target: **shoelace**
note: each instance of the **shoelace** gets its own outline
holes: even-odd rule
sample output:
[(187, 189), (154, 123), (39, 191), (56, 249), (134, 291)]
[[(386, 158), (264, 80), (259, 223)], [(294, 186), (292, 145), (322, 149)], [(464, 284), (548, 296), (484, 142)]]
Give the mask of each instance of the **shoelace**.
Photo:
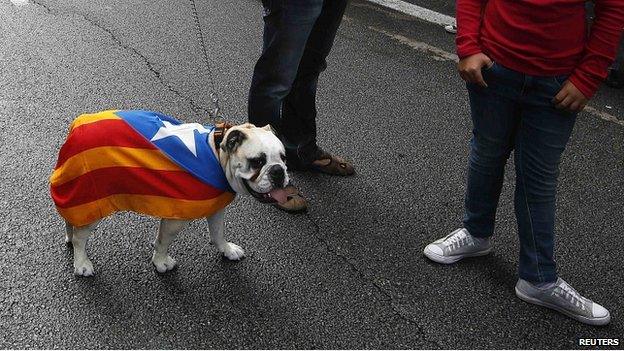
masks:
[(454, 233), (448, 236), (443, 242), (443, 244), (444, 244), (451, 249), (459, 247), (463, 244), (467, 243), (467, 236), (464, 230)]
[[(559, 289), (563, 291), (563, 292), (562, 296), (577, 307), (579, 307), (583, 310), (585, 310), (585, 303), (584, 299), (579, 293), (566, 283), (564, 282), (562, 285), (558, 286)], [(557, 290), (556, 288), (555, 291)]]

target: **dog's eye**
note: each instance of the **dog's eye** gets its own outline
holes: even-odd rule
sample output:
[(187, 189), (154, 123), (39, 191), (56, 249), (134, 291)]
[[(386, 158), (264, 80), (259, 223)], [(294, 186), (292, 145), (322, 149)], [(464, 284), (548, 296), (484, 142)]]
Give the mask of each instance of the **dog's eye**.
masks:
[(252, 168), (257, 169), (263, 167), (266, 161), (265, 157), (264, 157), (260, 156), (262, 157), (253, 158), (249, 159), (249, 163)]

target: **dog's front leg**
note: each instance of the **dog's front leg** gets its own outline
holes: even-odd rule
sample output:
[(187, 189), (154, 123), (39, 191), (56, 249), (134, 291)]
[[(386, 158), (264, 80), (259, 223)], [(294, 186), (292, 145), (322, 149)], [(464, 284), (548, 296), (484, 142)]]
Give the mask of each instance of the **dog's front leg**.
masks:
[(226, 257), (231, 260), (239, 260), (244, 257), (245, 254), (243, 249), (239, 246), (233, 243), (227, 242), (224, 238), (224, 209), (212, 215), (214, 216), (207, 218), (208, 221), (211, 240), (219, 251)]
[[(92, 230), (97, 226), (97, 222), (85, 226), (72, 228), (72, 234), (70, 239), (73, 247), (74, 263), (74, 274), (80, 276), (90, 276), (94, 275), (94, 271), (92, 263), (87, 256), (86, 247), (87, 242)], [(69, 230), (68, 232), (68, 238), (69, 236)]]
[(154, 250), (152, 260), (152, 262), (159, 273), (164, 273), (175, 268), (176, 264), (176, 260), (169, 256), (168, 252), (168, 248), (179, 232), (187, 226), (191, 222), (186, 220), (179, 220), (161, 219), (158, 233), (154, 243)]

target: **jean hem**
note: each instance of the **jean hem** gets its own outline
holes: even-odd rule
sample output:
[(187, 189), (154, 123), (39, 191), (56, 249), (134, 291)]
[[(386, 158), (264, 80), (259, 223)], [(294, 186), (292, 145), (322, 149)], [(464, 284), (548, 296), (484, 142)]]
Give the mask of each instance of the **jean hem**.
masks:
[(558, 275), (555, 271), (550, 273), (541, 271), (540, 274), (532, 273), (527, 273), (519, 272), (519, 278), (520, 278), (533, 284), (546, 283), (556, 282), (558, 279)]
[(465, 223), (463, 223), (463, 227), (469, 232), (471, 236), (478, 238), (489, 238), (493, 236), (493, 232), (489, 233), (484, 233), (481, 231), (476, 230)]

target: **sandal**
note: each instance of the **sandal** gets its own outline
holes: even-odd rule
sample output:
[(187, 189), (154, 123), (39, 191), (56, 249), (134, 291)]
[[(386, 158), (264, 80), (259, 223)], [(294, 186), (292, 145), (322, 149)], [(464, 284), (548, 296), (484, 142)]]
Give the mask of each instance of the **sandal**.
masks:
[(287, 185), (284, 189), (287, 193), (286, 197), (286, 201), (282, 203), (278, 202), (271, 204), (279, 209), (289, 213), (301, 213), (307, 211), (307, 202), (306, 200), (296, 187), (292, 185)]
[(331, 175), (350, 176), (356, 173), (352, 164), (337, 156), (328, 153), (324, 151), (321, 151), (318, 157), (307, 167), (313, 171), (329, 174)]

